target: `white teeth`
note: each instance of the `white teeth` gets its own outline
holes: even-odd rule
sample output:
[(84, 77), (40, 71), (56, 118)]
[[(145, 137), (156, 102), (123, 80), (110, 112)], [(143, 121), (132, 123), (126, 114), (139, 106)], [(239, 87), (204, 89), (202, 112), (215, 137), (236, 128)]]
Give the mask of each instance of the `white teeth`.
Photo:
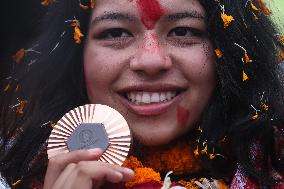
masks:
[(138, 104), (142, 102), (142, 98), (141, 94), (137, 93), (136, 96), (134, 94), (133, 102), (139, 103)]
[(151, 101), (150, 94), (148, 93), (143, 93), (142, 96), (142, 102), (145, 103), (150, 103)]
[(166, 99), (166, 93), (162, 92), (161, 94), (160, 92), (160, 101), (165, 101)]
[(171, 100), (172, 99), (176, 96), (176, 91), (170, 91), (166, 92), (131, 92), (127, 93), (127, 97), (128, 99), (136, 104), (144, 104), (157, 103)]
[(159, 97), (159, 93), (153, 93), (151, 97), (151, 102), (159, 102), (160, 101)]

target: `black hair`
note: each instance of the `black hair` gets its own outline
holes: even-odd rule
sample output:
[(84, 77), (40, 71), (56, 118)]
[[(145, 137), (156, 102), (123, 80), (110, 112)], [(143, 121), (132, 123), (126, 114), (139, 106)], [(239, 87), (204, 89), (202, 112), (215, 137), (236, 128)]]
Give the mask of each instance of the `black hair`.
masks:
[[(1, 123), (0, 140), (1, 147), (0, 156), (1, 166), (0, 171), (7, 179), (10, 184), (20, 179), (28, 177), (37, 173), (39, 169), (45, 169), (43, 162), (47, 162), (46, 156), (40, 160), (41, 164), (34, 160), (45, 153), (46, 141), (52, 129), (49, 123), (57, 121), (70, 109), (89, 102), (85, 92), (85, 86), (83, 77), (82, 54), (84, 41), (79, 44), (75, 43), (73, 39), (73, 29), (71, 20), (80, 20), (82, 32), (87, 33), (88, 18), (89, 11), (82, 11), (78, 5), (78, 1), (70, 1), (68, 0), (55, 2), (51, 4), (43, 19), (40, 34), (33, 44), (28, 44), (25, 49), (32, 47), (31, 51), (28, 50), (21, 63), (14, 62), (14, 65), (10, 71), (12, 73), (7, 77), (8, 73), (4, 73), (5, 78), (1, 78), (1, 89), (11, 86), (5, 92), (1, 92)], [(13, 104), (17, 104), (22, 100), (28, 100), (22, 115), (16, 112), (17, 108), (10, 107)], [(19, 90), (15, 90), (18, 85)]]
[[(281, 82), (282, 74), (280, 68), (276, 63), (276, 58), (281, 45), (277, 40), (277, 31), (271, 20), (261, 10), (254, 12), (245, 0), (226, 0), (218, 2), (214, 0), (200, 0), (208, 15), (208, 35), (215, 48), (222, 52), (222, 58), (216, 58), (217, 82), (216, 90), (204, 113), (200, 127), (202, 131), (199, 136), (200, 149), (205, 141), (209, 148), (219, 150), (226, 155), (231, 155), (243, 168), (246, 173), (256, 179), (261, 185), (266, 186), (271, 184), (268, 171), (264, 170), (260, 172), (251, 164), (250, 147), (255, 141), (259, 141), (263, 147), (264, 159), (274, 159), (273, 142), (274, 138), (273, 131), (273, 124), (280, 124), (283, 118), (283, 91)], [(1, 109), (0, 118), (0, 171), (7, 179), (9, 183), (25, 178), (34, 176), (46, 168), (46, 141), (51, 131), (50, 121), (57, 122), (69, 109), (88, 103), (83, 76), (82, 56), (84, 40), (79, 45), (73, 41), (73, 29), (70, 25), (70, 20), (80, 20), (82, 32), (86, 34), (88, 29), (90, 11), (81, 10), (77, 0), (60, 0), (51, 4), (43, 21), (42, 32), (31, 46), (41, 54), (32, 51), (28, 53), (21, 64), (14, 63), (14, 67), (11, 71), (11, 77), (1, 80), (1, 89), (7, 89), (0, 93), (0, 105)], [(220, 5), (224, 5), (226, 13), (234, 16), (234, 21), (225, 29), (220, 15), (222, 11)], [(23, 114), (17, 113), (13, 105), (24, 99), (28, 100)], [(248, 64), (241, 62), (245, 52), (234, 43), (244, 47), (253, 62)], [(212, 170), (217, 170), (218, 162), (204, 160)], [(225, 136), (230, 146), (222, 152), (222, 142)], [(247, 73), (249, 79), (245, 81), (241, 80), (243, 71)], [(260, 110), (256, 119), (251, 118), (256, 113), (253, 107)], [(222, 175), (222, 172), (212, 171), (212, 176)], [(263, 108), (264, 104), (269, 106), (268, 110)], [(253, 0), (256, 6), (260, 8), (259, 4)], [(15, 92), (17, 85), (21, 88)]]
[[(249, 177), (250, 175), (257, 180), (261, 186), (268, 186), (272, 184), (269, 173), (265, 168), (258, 170), (251, 155), (251, 151), (255, 143), (262, 143), (263, 158), (267, 163), (269, 159), (274, 159), (274, 131), (273, 126), (281, 124), (283, 120), (283, 86), (281, 82), (283, 79), (283, 74), (278, 63), (279, 50), (284, 47), (279, 42), (279, 34), (274, 24), (266, 14), (261, 11), (261, 6), (258, 1), (251, 1), (258, 7), (258, 11), (253, 10), (249, 1), (245, 0), (236, 1), (232, 0), (226, 0), (218, 2), (204, 0), (202, 3), (208, 14), (208, 35), (215, 48), (222, 52), (222, 57), (215, 62), (217, 73), (217, 85), (215, 94), (204, 114), (200, 127), (202, 131), (200, 134), (200, 148), (203, 146), (202, 142), (206, 142), (211, 149), (219, 149), (224, 138), (231, 143), (227, 152), (228, 159), (232, 153)], [(221, 13), (234, 16), (234, 21), (225, 29), (221, 17)], [(245, 53), (252, 58), (251, 64), (241, 60)], [(243, 72), (247, 74), (249, 79), (245, 81), (243, 79)], [(212, 165), (213, 171), (218, 169)], [(239, 45), (244, 48), (246, 52), (238, 46)], [(221, 10), (223, 6), (226, 10)], [(208, 162), (213, 164), (213, 160)], [(266, 105), (270, 106), (265, 108)]]

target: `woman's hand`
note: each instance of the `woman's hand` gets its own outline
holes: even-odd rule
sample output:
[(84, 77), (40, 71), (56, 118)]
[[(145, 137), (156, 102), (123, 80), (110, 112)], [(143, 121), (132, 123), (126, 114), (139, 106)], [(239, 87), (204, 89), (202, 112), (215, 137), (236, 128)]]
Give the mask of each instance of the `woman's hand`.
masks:
[(117, 165), (113, 165), (103, 162), (97, 161), (102, 154), (102, 150), (98, 149), (93, 150), (81, 150), (75, 151), (65, 154), (59, 155), (55, 157), (50, 159), (47, 170), (43, 189), (79, 189), (77, 188), (86, 189), (97, 189), (106, 182), (118, 183), (124, 181), (128, 181), (132, 179), (135, 173), (131, 170)]

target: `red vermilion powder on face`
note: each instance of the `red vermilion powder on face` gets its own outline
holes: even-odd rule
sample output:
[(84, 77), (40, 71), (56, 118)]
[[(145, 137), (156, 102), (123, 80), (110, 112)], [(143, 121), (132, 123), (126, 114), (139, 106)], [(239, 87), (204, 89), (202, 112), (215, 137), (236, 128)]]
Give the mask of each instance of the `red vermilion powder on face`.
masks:
[(161, 7), (159, 2), (156, 0), (137, 0), (137, 4), (139, 9), (142, 23), (143, 23), (148, 30), (150, 30), (154, 28), (155, 24), (160, 18), (160, 17), (164, 15), (164, 11)]
[(189, 116), (190, 113), (189, 110), (179, 105), (177, 108), (177, 119), (178, 123), (181, 127), (185, 127), (187, 123)]

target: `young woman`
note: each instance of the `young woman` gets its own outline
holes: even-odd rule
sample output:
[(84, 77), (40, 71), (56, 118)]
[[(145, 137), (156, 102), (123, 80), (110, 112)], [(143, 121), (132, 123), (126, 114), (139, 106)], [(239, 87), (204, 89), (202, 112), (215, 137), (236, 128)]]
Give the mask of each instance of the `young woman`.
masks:
[(49, 123), (58, 121), (66, 112), (77, 106), (89, 103), (108, 105), (119, 111), (128, 122), (135, 142), (129, 154), (138, 158), (143, 164), (160, 172), (162, 176), (176, 167), (173, 162), (181, 162), (182, 166), (173, 178), (177, 185), (181, 184), (180, 179), (188, 181), (194, 178), (220, 179), (232, 188), (281, 188), (283, 165), (280, 151), (283, 147), (283, 131), (281, 127), (283, 116), (283, 103), (282, 72), (277, 64), (283, 43), (279, 34), (268, 17), (269, 11), (262, 1), (196, 0), (97, 0), (95, 4), (76, 0), (60, 0), (55, 2), (46, 1), (42, 3), (50, 6), (42, 29), (42, 33), (33, 45), (15, 56), (15, 66), (9, 78), (2, 82), (1, 105), (1, 173), (7, 179), (8, 183), (16, 188), (65, 188), (112, 188), (125, 187), (156, 188), (162, 187), (154, 185), (148, 186), (149, 179), (139, 183), (125, 186), (120, 183), (132, 181), (137, 173), (129, 169), (96, 161), (102, 153), (101, 149), (76, 151), (54, 157), (48, 163), (46, 155), (46, 142), (52, 129)]

